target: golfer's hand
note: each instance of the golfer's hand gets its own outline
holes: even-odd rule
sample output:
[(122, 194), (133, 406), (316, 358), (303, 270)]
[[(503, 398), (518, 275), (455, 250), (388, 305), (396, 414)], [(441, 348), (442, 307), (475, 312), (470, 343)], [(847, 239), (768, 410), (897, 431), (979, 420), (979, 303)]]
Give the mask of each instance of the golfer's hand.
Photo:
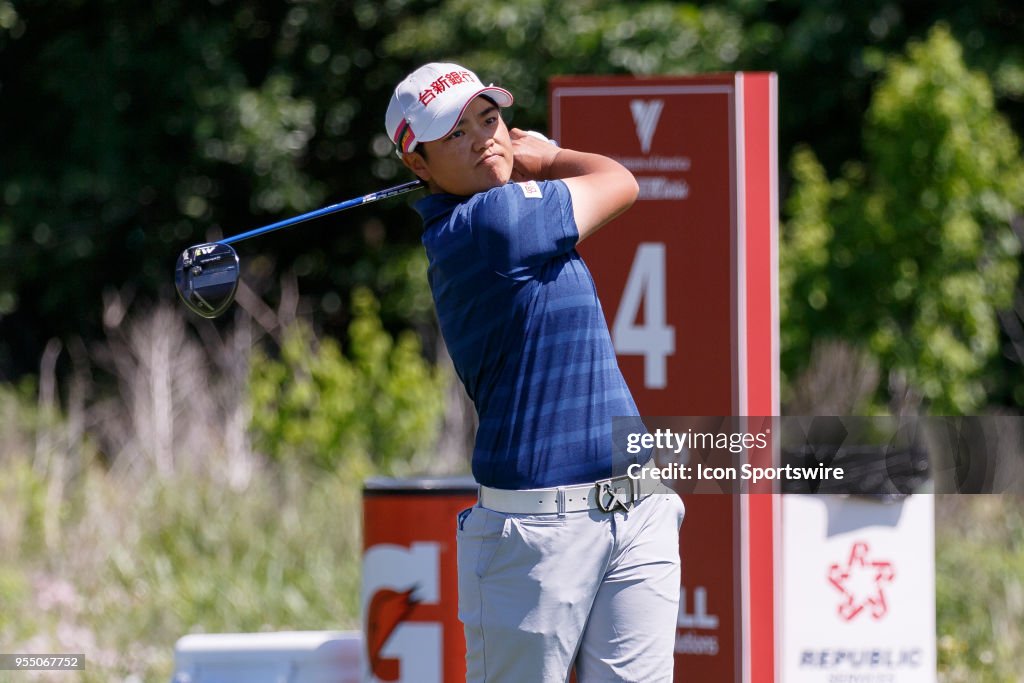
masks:
[(555, 157), (561, 149), (550, 141), (544, 140), (518, 128), (513, 128), (509, 130), (514, 157), (514, 161), (511, 179), (516, 182), (522, 182), (530, 180), (544, 180), (551, 179), (550, 169)]

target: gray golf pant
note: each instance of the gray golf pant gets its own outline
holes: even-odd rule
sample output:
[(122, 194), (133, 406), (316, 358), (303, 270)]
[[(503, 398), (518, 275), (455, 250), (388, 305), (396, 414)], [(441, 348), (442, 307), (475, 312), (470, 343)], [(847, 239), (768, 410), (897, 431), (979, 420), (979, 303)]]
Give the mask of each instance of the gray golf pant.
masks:
[(616, 682), (669, 683), (673, 676), (673, 656), (680, 589), (679, 531), (685, 511), (679, 495), (655, 493), (642, 500), (628, 512), (619, 509), (612, 513), (593, 510), (555, 514), (506, 514), (476, 506), (460, 514), (458, 533), (459, 615), (467, 634), (467, 683), (542, 683), (567, 681), (575, 664), (578, 683)]

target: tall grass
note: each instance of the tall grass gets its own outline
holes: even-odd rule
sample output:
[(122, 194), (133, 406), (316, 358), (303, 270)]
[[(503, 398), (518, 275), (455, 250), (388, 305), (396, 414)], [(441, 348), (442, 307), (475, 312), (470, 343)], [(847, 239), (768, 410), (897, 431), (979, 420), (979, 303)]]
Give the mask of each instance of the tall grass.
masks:
[[(52, 342), (42, 353), (39, 381), (0, 389), (0, 652), (86, 652), (86, 672), (30, 675), (0, 672), (0, 681), (150, 682), (170, 680), (175, 639), (188, 633), (357, 628), (361, 543), (360, 484), (344, 468), (312, 470), (291, 458), (263, 458), (250, 444), (250, 409), (247, 394), (255, 332), (245, 316), (220, 332), (207, 323), (192, 334), (176, 308), (164, 303), (132, 319), (114, 297), (107, 302), (108, 340), (95, 349)], [(1018, 681), (1024, 666), (1024, 511), (1019, 498), (939, 496), (936, 501), (938, 640), (940, 678), (944, 683)], [(73, 371), (59, 387), (55, 367), (68, 360)]]
[(175, 640), (188, 633), (356, 628), (357, 624), (360, 545), (360, 482), (338, 470), (315, 472), (290, 459), (269, 460), (253, 452), (249, 443), (246, 386), (253, 335), (243, 317), (222, 336), (206, 324), (200, 344), (175, 307), (164, 303), (131, 320), (108, 301), (108, 340), (97, 349), (69, 349), (75, 368), (65, 390), (57, 386), (54, 369), (64, 350), (54, 341), (43, 354), (39, 386), (0, 387), (0, 633), (0, 650), (11, 652), (83, 652), (88, 656), (85, 674), (45, 674), (16, 680), (169, 681)]
[(1014, 683), (1024, 680), (1024, 527), (1024, 499), (1019, 496), (979, 495), (973, 496), (945, 495), (936, 498), (936, 591), (939, 671), (942, 683)]

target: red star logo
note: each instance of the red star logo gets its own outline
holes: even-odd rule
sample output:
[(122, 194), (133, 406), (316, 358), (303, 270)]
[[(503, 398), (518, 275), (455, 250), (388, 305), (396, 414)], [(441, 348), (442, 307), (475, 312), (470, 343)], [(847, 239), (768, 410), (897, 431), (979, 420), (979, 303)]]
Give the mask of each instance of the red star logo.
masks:
[(868, 560), (869, 547), (866, 542), (857, 542), (852, 545), (850, 555), (844, 567), (835, 562), (831, 565), (828, 575), (829, 582), (843, 594), (844, 600), (838, 607), (839, 614), (847, 621), (851, 620), (868, 608), (873, 619), (879, 620), (886, 615), (888, 607), (885, 599), (884, 586), (892, 582), (896, 574), (890, 561)]

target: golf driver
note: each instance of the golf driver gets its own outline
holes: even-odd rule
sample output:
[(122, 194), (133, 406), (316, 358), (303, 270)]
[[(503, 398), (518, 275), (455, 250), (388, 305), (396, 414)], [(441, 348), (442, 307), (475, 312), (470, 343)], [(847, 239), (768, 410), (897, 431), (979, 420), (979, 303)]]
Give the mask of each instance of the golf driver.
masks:
[(426, 186), (421, 180), (414, 180), (400, 185), (332, 205), (242, 233), (214, 242), (190, 246), (178, 257), (175, 270), (175, 286), (182, 301), (190, 310), (203, 317), (212, 319), (223, 313), (233, 302), (239, 278), (239, 259), (231, 244), (333, 213), (396, 196)]

